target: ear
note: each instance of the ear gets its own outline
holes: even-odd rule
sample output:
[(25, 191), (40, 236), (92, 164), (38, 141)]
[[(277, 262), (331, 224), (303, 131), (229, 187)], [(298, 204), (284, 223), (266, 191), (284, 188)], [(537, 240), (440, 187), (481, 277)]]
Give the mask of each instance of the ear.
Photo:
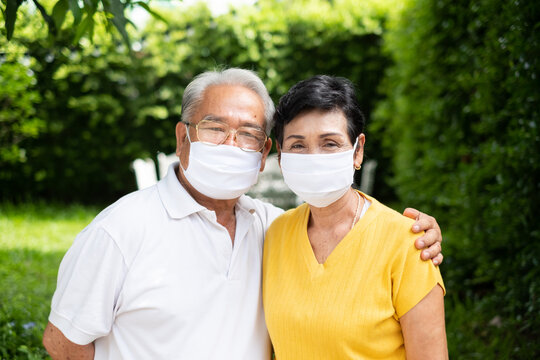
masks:
[(186, 137), (187, 133), (186, 132), (186, 127), (184, 123), (178, 122), (176, 125), (175, 131), (176, 135), (176, 156), (180, 156), (181, 151), (182, 147), (187, 140)]
[(362, 164), (363, 160), (364, 150), (365, 140), (365, 136), (363, 133), (358, 136), (358, 143), (354, 153), (354, 167), (358, 167)]
[(262, 151), (262, 157), (260, 171), (261, 172), (263, 171), (265, 167), (265, 163), (268, 155), (270, 151), (272, 146), (272, 142), (271, 138), (268, 138), (266, 142)]
[(185, 123), (178, 122), (175, 129), (176, 137), (176, 154), (179, 158), (181, 164), (180, 168), (188, 169), (189, 164), (189, 157), (190, 149), (189, 142), (187, 138), (187, 129)]

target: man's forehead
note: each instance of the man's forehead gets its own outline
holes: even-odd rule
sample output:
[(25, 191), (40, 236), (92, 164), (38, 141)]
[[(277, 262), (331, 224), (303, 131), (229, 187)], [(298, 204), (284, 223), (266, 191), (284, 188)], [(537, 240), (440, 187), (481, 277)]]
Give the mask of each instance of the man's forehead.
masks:
[(253, 90), (241, 85), (222, 84), (220, 85), (210, 85), (203, 93), (203, 102), (209, 102), (212, 104), (228, 103), (241, 106), (257, 106), (264, 107), (261, 97)]
[(265, 119), (264, 118), (264, 106), (261, 99), (258, 94), (251, 90), (242, 86), (234, 85), (215, 85), (206, 89), (197, 111), (198, 115), (198, 119), (194, 119), (196, 122), (205, 118), (210, 118), (217, 119), (224, 122), (238, 122), (255, 123), (264, 128)]

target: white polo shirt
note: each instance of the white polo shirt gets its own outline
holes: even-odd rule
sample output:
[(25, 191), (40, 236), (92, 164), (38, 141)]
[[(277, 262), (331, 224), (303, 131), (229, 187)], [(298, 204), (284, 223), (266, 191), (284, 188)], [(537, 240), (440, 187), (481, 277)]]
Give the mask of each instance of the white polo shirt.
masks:
[(183, 188), (175, 175), (176, 164), (172, 164), (166, 177), (155, 186), (129, 194), (102, 211), (76, 238), (60, 265), (57, 287), (53, 297), (49, 319), (71, 341), (78, 344), (87, 344), (95, 340), (95, 359), (269, 359), (270, 347), (262, 306), (261, 287), (263, 238), (267, 227), (283, 210), (243, 195), (236, 205), (237, 224), (234, 246), (226, 229), (217, 223), (215, 213), (198, 204)]

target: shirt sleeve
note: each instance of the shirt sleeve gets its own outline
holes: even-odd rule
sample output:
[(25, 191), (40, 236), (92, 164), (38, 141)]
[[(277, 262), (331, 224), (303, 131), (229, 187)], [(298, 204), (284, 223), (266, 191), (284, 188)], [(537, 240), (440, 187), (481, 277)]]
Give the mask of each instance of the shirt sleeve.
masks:
[(111, 329), (116, 309), (116, 303), (127, 271), (127, 267), (121, 252), (116, 243), (104, 229), (98, 226), (91, 225), (78, 235), (73, 244), (64, 257), (60, 265), (57, 282), (57, 287), (52, 300), (49, 321), (53, 324), (71, 341), (81, 346), (92, 342), (97, 338), (107, 335)]
[(412, 236), (409, 230), (411, 235), (402, 240), (404, 246), (400, 248), (393, 267), (392, 276), (392, 297), (396, 313), (396, 318), (400, 318), (417, 304), (438, 284), (445, 290), (441, 274), (439, 268), (433, 265), (432, 261), (423, 261), (420, 257), (421, 250), (415, 249), (414, 242), (417, 236)]
[(277, 217), (284, 213), (284, 210), (273, 205), (269, 204), (268, 203), (267, 210), (267, 221), (265, 231), (269, 229), (268, 228)]
[[(250, 202), (251, 200), (250, 206), (254, 206), (259, 216), (263, 229), (263, 233), (266, 233), (269, 227), (275, 219), (285, 212), (284, 210), (273, 205), (267, 202), (264, 202), (257, 199), (249, 198)], [(244, 198), (248, 198), (247, 196)]]

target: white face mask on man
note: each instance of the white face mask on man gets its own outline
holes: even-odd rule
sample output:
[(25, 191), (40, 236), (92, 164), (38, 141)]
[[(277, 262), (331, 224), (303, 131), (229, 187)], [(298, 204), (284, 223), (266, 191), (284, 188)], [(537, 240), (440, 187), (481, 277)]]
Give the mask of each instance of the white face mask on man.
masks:
[(235, 199), (246, 193), (257, 181), (261, 165), (262, 156), (262, 152), (247, 152), (235, 146), (225, 145), (210, 145), (199, 142), (191, 142), (188, 130), (188, 138), (190, 145), (189, 164), (187, 170), (182, 167), (184, 175), (191, 185), (198, 191), (204, 195), (214, 199), (223, 200)]
[(354, 153), (359, 140), (357, 140), (352, 149), (342, 152), (327, 154), (313, 154), (281, 153), (281, 168), (285, 183), (292, 191), (304, 201), (313, 206), (318, 207), (324, 207), (329, 205), (336, 201), (344, 195), (350, 187), (353, 182), (354, 174)]

